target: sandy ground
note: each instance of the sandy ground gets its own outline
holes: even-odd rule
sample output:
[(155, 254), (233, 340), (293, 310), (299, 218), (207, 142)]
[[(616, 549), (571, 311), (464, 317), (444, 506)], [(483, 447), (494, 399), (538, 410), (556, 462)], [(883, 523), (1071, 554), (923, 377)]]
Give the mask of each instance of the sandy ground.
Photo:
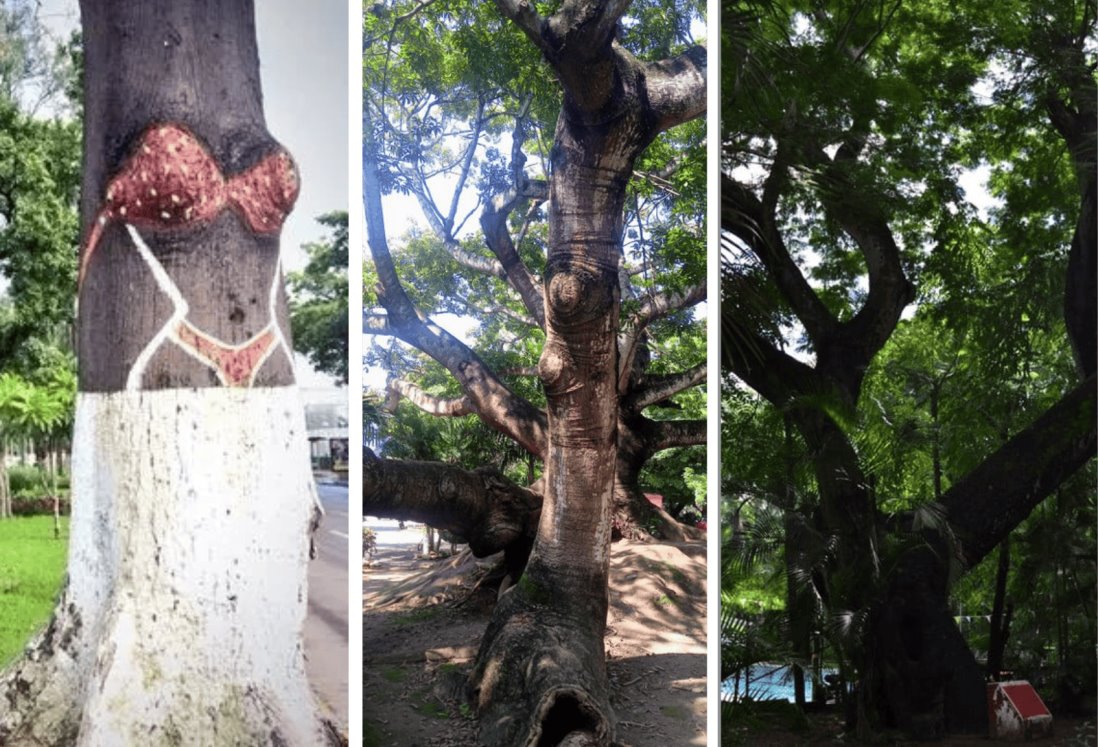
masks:
[[(433, 560), (416, 558), (413, 546), (381, 543), (371, 565), (363, 568), (363, 693), (364, 745), (415, 747), (473, 747), (477, 745), (475, 720), (458, 696), (491, 611), (494, 594), (472, 589), (493, 563), (474, 559), (466, 551), (451, 558)], [(620, 744), (631, 747), (705, 746), (705, 545), (619, 542), (613, 545), (610, 596), (611, 606), (606, 639), (607, 661)]]

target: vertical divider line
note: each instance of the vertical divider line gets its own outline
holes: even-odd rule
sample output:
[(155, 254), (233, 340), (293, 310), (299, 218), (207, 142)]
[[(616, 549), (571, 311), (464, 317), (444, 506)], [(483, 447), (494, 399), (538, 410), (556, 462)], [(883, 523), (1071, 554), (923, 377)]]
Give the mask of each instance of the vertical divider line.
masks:
[(362, 127), (362, 2), (353, 0), (348, 3), (348, 94), (347, 101), (348, 131), (348, 328), (348, 431), (349, 435), (348, 462), (348, 620), (348, 727), (349, 745), (361, 745), (363, 740), (362, 685), (363, 639), (362, 634), (362, 548), (361, 535), (362, 495), (361, 491), (363, 431), (361, 397), (363, 386), (362, 355), (362, 315), (363, 305), (362, 282), (363, 246), (365, 239), (361, 171)]
[(720, 745), (720, 571), (721, 567), (720, 548), (721, 529), (720, 522), (721, 486), (720, 461), (721, 447), (720, 402), (721, 388), (720, 365), (720, 152), (720, 18), (721, 8), (718, 0), (707, 0), (707, 124), (706, 128), (707, 222), (707, 280), (711, 292), (707, 305), (707, 597), (707, 623), (707, 744)]

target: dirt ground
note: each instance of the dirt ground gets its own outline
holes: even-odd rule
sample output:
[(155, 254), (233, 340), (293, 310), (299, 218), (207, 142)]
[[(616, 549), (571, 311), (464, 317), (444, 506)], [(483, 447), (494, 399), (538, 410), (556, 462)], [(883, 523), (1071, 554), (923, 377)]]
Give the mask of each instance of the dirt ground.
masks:
[[(770, 716), (756, 713), (750, 723), (727, 722), (730, 715), (726, 710), (722, 717), (722, 747), (801, 747), (817, 745), (865, 744), (847, 733), (842, 715), (833, 708), (823, 712), (807, 714), (804, 727), (797, 729), (788, 727), (789, 719), (776, 712)], [(1054, 734), (1032, 742), (1040, 747), (1094, 747), (1098, 742), (1095, 718), (1057, 716), (1053, 715)], [(931, 743), (937, 747), (975, 747), (979, 745), (1014, 744), (1019, 742), (991, 738), (979, 735), (951, 735)], [(875, 744), (881, 747), (921, 747), (927, 743), (881, 735)]]
[[(466, 552), (441, 560), (416, 559), (412, 548), (382, 547), (363, 571), (363, 693), (364, 747), (476, 747), (476, 724), (459, 695), (490, 613), (495, 593), (472, 589), (494, 563), (475, 559)], [(705, 545), (621, 542), (612, 545), (610, 611), (606, 640), (607, 661), (620, 744), (629, 747), (705, 746), (706, 740)]]

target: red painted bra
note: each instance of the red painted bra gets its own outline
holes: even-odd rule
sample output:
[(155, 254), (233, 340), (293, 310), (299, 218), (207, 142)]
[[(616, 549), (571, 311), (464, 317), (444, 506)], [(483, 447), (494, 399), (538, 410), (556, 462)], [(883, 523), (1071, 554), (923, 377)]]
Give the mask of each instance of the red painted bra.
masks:
[(268, 155), (246, 171), (226, 179), (212, 155), (196, 136), (177, 123), (151, 126), (142, 136), (136, 149), (107, 185), (104, 203), (91, 229), (80, 265), (79, 280), (81, 285), (90, 260), (107, 223), (115, 219), (140, 227), (173, 228), (211, 220), (227, 207), (235, 210), (254, 233), (277, 234), (298, 196), (299, 182), (297, 171), (291, 156), (282, 149)]

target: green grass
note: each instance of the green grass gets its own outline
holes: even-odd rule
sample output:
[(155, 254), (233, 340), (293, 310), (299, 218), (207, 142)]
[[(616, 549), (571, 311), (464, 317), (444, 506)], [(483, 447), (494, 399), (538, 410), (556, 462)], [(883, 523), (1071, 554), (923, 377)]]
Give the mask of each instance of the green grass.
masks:
[[(801, 710), (794, 704), (782, 701), (759, 701), (761, 702), (721, 703), (721, 727), (722, 733), (721, 744), (725, 747), (766, 743), (765, 735), (781, 733), (788, 738), (798, 734), (803, 736), (810, 728), (809, 722)], [(811, 740), (803, 739), (798, 740), (806, 743)], [(781, 743), (792, 743), (790, 740)]]
[(54, 540), (53, 516), (29, 516), (0, 519), (0, 669), (21, 652), (31, 636), (47, 622), (57, 597), (66, 567), (68, 539), (68, 517), (61, 517), (62, 539)]
[(404, 681), (407, 677), (407, 672), (403, 669), (399, 667), (388, 667), (382, 671), (382, 677), (387, 681), (393, 683), (399, 683)]
[(422, 607), (394, 616), (391, 621), (392, 627), (403, 627), (430, 620), (439, 615), (441, 611), (438, 607)]
[(428, 693), (425, 692), (420, 694), (421, 700), (414, 705), (414, 709), (422, 715), (430, 718), (441, 719), (449, 719), (449, 713), (446, 707), (431, 698)]
[(687, 716), (687, 712), (682, 707), (674, 705), (665, 705), (660, 707), (659, 711), (665, 715), (665, 716), (679, 720), (686, 720)]
[(378, 727), (368, 719), (363, 720), (363, 747), (382, 747), (382, 735)]

